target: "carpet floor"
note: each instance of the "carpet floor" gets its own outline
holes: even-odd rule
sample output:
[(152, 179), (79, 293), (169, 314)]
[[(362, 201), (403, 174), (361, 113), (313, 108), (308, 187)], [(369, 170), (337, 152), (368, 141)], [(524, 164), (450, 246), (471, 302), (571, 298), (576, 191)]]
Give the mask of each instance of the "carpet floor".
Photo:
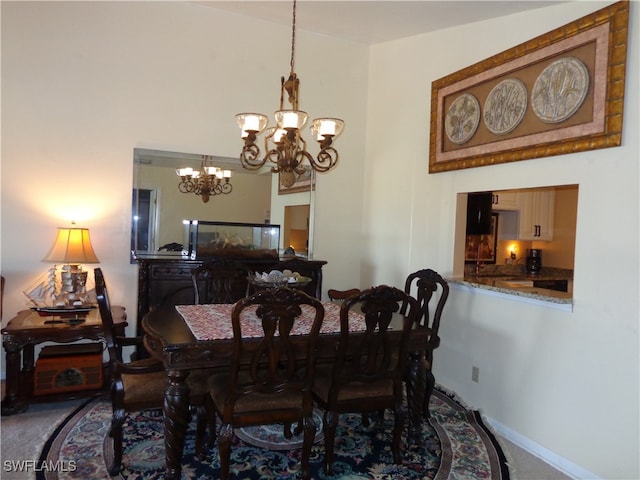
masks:
[[(322, 472), (323, 452), (322, 434), (317, 436), (310, 460), (313, 479), (370, 479), (469, 479), (510, 480), (510, 474), (503, 451), (492, 433), (484, 424), (479, 413), (465, 408), (452, 397), (438, 391), (432, 396), (431, 405), (432, 419), (423, 423), (423, 435), (420, 444), (410, 444), (403, 437), (403, 461), (401, 465), (393, 465), (389, 448), (393, 421), (388, 413), (382, 420), (374, 418), (369, 428), (363, 427), (359, 415), (341, 415), (336, 438), (333, 476), (329, 477)], [(111, 443), (107, 435), (111, 414), (110, 404), (104, 400), (94, 399), (80, 406), (55, 430), (45, 445), (40, 458), (41, 465), (52, 465), (51, 471), (43, 470), (35, 477), (42, 480), (87, 479), (107, 478), (106, 463), (112, 458)], [(269, 442), (279, 443), (273, 434), (282, 428), (267, 429), (267, 434), (241, 432), (232, 445), (232, 478), (253, 479), (291, 479), (299, 473), (299, 449), (266, 448)], [(123, 471), (119, 477), (125, 480), (162, 478), (164, 457), (162, 411), (144, 411), (130, 418), (125, 425)], [(218, 479), (219, 465), (217, 448), (213, 447), (203, 462), (194, 457), (195, 435), (193, 421), (187, 436), (183, 466), (183, 479)]]

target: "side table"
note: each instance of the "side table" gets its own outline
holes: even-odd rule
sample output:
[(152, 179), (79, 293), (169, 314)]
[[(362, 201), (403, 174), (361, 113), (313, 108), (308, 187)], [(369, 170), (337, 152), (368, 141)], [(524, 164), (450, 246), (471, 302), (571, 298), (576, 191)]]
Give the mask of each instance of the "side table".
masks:
[[(104, 337), (102, 324), (99, 309), (95, 308), (88, 313), (81, 324), (58, 316), (40, 316), (37, 312), (30, 310), (20, 311), (2, 330), (3, 344), (6, 354), (6, 394), (1, 406), (1, 416), (10, 415), (27, 411), (30, 402), (34, 399), (33, 393), (34, 385), (34, 347), (44, 342), (70, 343), (82, 340), (104, 341)], [(113, 306), (112, 311), (118, 335), (124, 335), (124, 330), (127, 325), (125, 307)], [(95, 391), (70, 392), (66, 394), (59, 394), (54, 397), (41, 397), (51, 399), (71, 398), (96, 393)]]

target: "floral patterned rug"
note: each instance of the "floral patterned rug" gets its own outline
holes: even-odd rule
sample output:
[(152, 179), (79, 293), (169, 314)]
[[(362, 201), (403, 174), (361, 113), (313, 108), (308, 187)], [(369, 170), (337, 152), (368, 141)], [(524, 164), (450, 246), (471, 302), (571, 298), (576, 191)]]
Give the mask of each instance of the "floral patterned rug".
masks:
[[(424, 421), (421, 444), (409, 443), (403, 437), (403, 461), (401, 465), (393, 465), (390, 447), (393, 420), (389, 411), (382, 421), (375, 415), (369, 427), (363, 427), (360, 415), (341, 415), (336, 436), (333, 477), (323, 474), (323, 445), (321, 432), (316, 438), (310, 461), (312, 478), (322, 480), (406, 479), (461, 480), (468, 479), (509, 480), (510, 476), (504, 453), (491, 432), (484, 424), (479, 413), (465, 408), (450, 395), (435, 390), (430, 403), (431, 419)], [(40, 461), (50, 465), (71, 465), (75, 467), (38, 472), (38, 480), (107, 479), (106, 460), (112, 458), (111, 441), (107, 434), (111, 416), (111, 404), (100, 399), (87, 402), (68, 417), (45, 444)], [(232, 446), (232, 479), (289, 479), (298, 476), (300, 460), (295, 436), (286, 447), (276, 432), (281, 432), (283, 427), (279, 426), (262, 431), (240, 432)], [(143, 411), (126, 422), (124, 428), (124, 469), (118, 478), (129, 480), (163, 478), (164, 449), (162, 412), (158, 410)], [(186, 439), (182, 479), (218, 479), (219, 465), (217, 448), (213, 447), (203, 462), (194, 457), (195, 426), (193, 421)], [(272, 449), (264, 447), (271, 442)]]

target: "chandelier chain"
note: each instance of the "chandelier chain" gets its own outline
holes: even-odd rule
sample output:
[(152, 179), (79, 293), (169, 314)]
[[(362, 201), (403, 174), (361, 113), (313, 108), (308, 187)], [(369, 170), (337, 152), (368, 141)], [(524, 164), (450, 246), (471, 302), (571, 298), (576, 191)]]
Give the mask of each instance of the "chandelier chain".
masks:
[(293, 11), (292, 30), (291, 53), (290, 65), (291, 67), (291, 72), (293, 75), (295, 68), (295, 48), (296, 26), (296, 0), (293, 0)]

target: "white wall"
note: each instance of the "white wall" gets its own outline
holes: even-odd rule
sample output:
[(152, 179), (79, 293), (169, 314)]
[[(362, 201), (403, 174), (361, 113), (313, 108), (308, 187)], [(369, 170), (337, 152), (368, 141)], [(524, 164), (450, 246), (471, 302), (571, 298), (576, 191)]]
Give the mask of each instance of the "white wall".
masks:
[[(428, 175), (428, 147), (431, 82), (603, 7), (606, 3), (572, 2), (558, 6), (378, 45), (371, 48), (365, 174), (363, 273), (362, 284), (392, 283), (400, 286), (407, 273), (429, 266), (445, 274), (452, 274), (456, 193), (561, 184), (579, 184), (574, 293), (574, 310), (570, 313), (456, 289), (452, 290), (441, 328), (442, 346), (435, 352), (434, 367), (437, 381), (453, 390), (488, 416), (541, 449), (548, 449), (574, 466), (573, 471), (608, 479), (639, 479), (638, 454), (639, 399), (638, 316), (639, 269), (638, 118), (640, 4), (632, 2), (622, 147)], [(480, 383), (471, 382), (472, 365), (480, 368)]]

